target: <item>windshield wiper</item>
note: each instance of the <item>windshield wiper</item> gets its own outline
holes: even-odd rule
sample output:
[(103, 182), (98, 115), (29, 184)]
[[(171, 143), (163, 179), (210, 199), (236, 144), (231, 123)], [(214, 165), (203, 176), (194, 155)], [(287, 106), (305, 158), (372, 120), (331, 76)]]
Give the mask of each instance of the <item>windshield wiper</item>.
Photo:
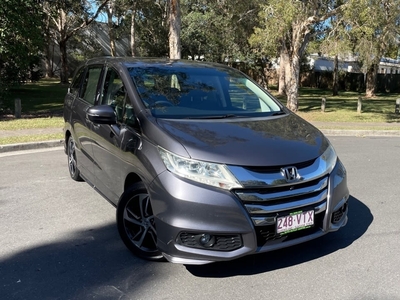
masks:
[(282, 115), (286, 113), (283, 111), (277, 111), (279, 112), (275, 112), (272, 114), (270, 115), (273, 116)]
[(201, 116), (197, 116), (187, 117), (187, 119), (217, 119), (234, 118), (238, 118), (243, 117), (245, 116), (241, 116), (233, 114), (227, 114), (225, 115), (219, 115)]

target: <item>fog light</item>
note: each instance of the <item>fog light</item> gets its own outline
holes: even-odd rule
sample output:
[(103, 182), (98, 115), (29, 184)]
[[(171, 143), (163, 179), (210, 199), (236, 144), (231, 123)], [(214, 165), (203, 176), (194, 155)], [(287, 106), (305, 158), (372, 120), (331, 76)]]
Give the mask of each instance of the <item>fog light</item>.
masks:
[(232, 251), (238, 249), (243, 246), (242, 238), (239, 234), (217, 235), (205, 233), (181, 232), (178, 236), (176, 242), (181, 245), (188, 247), (200, 249), (205, 249), (217, 251)]
[(206, 233), (201, 235), (199, 240), (200, 244), (204, 247), (212, 247), (215, 241), (214, 237), (209, 234)]

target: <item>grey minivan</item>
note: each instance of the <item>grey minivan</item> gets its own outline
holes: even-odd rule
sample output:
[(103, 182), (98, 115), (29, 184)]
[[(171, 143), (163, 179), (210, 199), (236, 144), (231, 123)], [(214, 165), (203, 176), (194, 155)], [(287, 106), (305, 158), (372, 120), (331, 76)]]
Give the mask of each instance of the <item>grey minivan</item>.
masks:
[(65, 99), (64, 111), (65, 127), (65, 148), (70, 176), (75, 180), (84, 180), (116, 208), (118, 231), (125, 245), (138, 256), (152, 260), (166, 259), (174, 263), (199, 264), (230, 260), (251, 254), (260, 253), (298, 244), (337, 230), (346, 224), (349, 194), (345, 169), (329, 141), (319, 130), (289, 111), (256, 83), (238, 70), (219, 64), (168, 59), (99, 58), (88, 61), (77, 70)]

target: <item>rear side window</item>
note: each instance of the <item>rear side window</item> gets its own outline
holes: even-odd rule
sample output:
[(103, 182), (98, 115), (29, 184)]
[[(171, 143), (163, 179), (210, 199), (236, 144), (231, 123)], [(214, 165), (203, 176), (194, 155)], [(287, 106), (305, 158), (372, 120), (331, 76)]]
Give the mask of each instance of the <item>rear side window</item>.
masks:
[(97, 94), (97, 90), (99, 79), (101, 74), (102, 68), (101, 66), (98, 66), (94, 67), (89, 67), (87, 72), (86, 72), (82, 87), (81, 98), (82, 98), (87, 102), (93, 105), (95, 104)]
[(84, 73), (85, 68), (83, 67), (79, 69), (75, 75), (70, 87), (70, 93), (74, 94), (78, 94), (81, 84)]

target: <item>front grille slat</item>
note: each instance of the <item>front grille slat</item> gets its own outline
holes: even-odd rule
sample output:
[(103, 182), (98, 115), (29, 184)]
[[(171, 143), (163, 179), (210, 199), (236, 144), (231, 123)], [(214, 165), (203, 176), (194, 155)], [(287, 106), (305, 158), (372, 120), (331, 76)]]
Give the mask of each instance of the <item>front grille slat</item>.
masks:
[(290, 197), (296, 197), (318, 192), (326, 188), (328, 184), (328, 178), (326, 177), (315, 183), (311, 185), (307, 184), (303, 184), (299, 187), (292, 186), (283, 190), (280, 190), (269, 192), (269, 189), (263, 189), (261, 193), (260, 191), (254, 192), (238, 192), (236, 193), (242, 201), (251, 202), (256, 202), (273, 201), (283, 199)]
[(250, 215), (256, 215), (272, 213), (278, 212), (284, 210), (284, 211), (299, 208), (313, 204), (316, 204), (324, 200), (327, 196), (327, 189), (317, 195), (298, 200), (293, 198), (293, 201), (288, 202), (288, 201), (282, 203), (276, 204), (263, 205), (257, 204), (245, 204), (245, 206)]

